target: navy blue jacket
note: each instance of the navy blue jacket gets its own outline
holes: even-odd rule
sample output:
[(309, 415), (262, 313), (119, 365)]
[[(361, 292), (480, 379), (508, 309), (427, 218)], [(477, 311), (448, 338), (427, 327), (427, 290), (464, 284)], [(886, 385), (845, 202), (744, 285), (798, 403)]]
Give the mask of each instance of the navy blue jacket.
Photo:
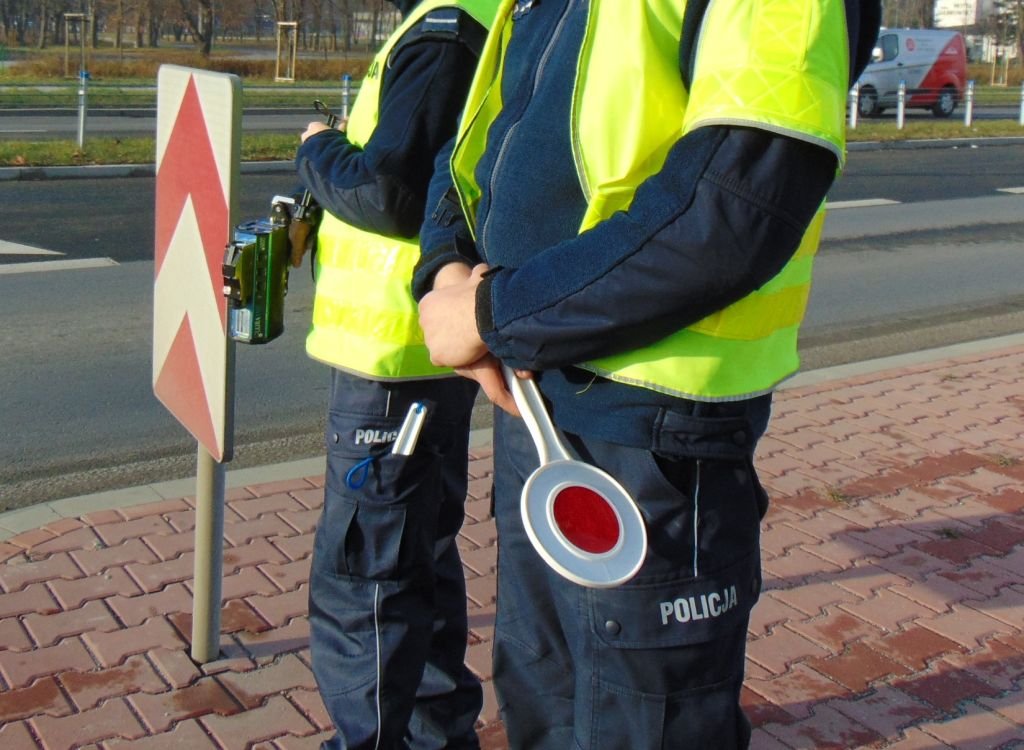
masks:
[[(649, 448), (653, 426), (665, 408), (692, 414), (746, 408), (760, 427), (767, 421), (768, 396), (735, 407), (700, 405), (596, 377), (573, 364), (647, 345), (744, 297), (773, 277), (787, 262), (832, 183), (838, 163), (826, 148), (762, 130), (721, 126), (701, 128), (677, 141), (661, 170), (641, 185), (630, 208), (582, 234), (577, 234), (586, 206), (573, 161), (569, 131), (571, 94), (587, 10), (586, 0), (547, 0), (519, 5), (503, 72), (503, 108), (488, 134), (488, 147), (475, 173), (483, 193), (477, 214), (475, 246), (450, 198), (451, 178), (444, 167), (452, 144), (439, 156), (429, 203), (437, 206), (420, 234), (424, 253), (414, 281), (414, 294), (422, 297), (440, 265), (457, 260), (488, 263), (493, 269), (478, 288), (477, 327), (489, 350), (511, 366), (540, 372), (539, 382), (558, 425), (571, 432)], [(878, 31), (878, 0), (848, 0), (852, 82), (866, 63)], [(685, 82), (695, 33), (683, 32), (680, 59)]]
[[(383, 74), (378, 124), (370, 139), (361, 149), (352, 144), (343, 132), (336, 130), (323, 131), (307, 139), (297, 150), (296, 162), (299, 178), (320, 206), (348, 224), (378, 234), (408, 238), (416, 237), (422, 224), (435, 155), (454, 134), (486, 30), (466, 13), (452, 7), (431, 11), (421, 22), (407, 31), (391, 53)], [(412, 0), (396, 0), (392, 3), (406, 14), (419, 3)]]

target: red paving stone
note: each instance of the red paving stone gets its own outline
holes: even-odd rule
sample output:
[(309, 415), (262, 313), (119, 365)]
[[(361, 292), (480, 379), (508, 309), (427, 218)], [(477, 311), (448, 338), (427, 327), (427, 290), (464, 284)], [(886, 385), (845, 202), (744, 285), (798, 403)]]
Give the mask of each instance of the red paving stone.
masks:
[(185, 688), (171, 692), (164, 692), (156, 694), (142, 693), (130, 697), (129, 701), (136, 712), (142, 719), (151, 733), (158, 734), (166, 731), (175, 723), (182, 720), (204, 716), (212, 713), (223, 716), (238, 714), (242, 708), (215, 678), (209, 677)]
[(79, 710), (92, 709), (111, 697), (133, 695), (141, 691), (148, 693), (159, 693), (165, 690), (166, 686), (160, 676), (144, 656), (129, 657), (122, 665), (113, 668), (90, 671), (67, 671), (61, 674), (61, 682), (65, 691)]
[(144, 737), (146, 732), (124, 701), (117, 699), (106, 702), (99, 707), (64, 717), (38, 716), (30, 720), (44, 747), (48, 750), (69, 750), (74, 747), (81, 747), (103, 740), (120, 738), (129, 739)]
[[(764, 525), (765, 592), (750, 621), (747, 679), (741, 700), (754, 726), (753, 749), (778, 750), (869, 747), (895, 750), (1020, 747), (1024, 729), (1024, 508), (1024, 347), (876, 373), (779, 392), (769, 434), (760, 446), (758, 465), (774, 502)], [(307, 607), (309, 561), (323, 484), (323, 475), (268, 482), (227, 491), (221, 653), (216, 661), (198, 666), (190, 659), (194, 500), (186, 497), (66, 518), (0, 541), (0, 747), (21, 750), (68, 747), (313, 750), (329, 735), (329, 724), (309, 666)], [(465, 558), (471, 631), (467, 662), (485, 681), (485, 702), (479, 726), (482, 750), (507, 750), (491, 677), (497, 530), (489, 512), (493, 459), (489, 445), (472, 450), (466, 520), (459, 542)]]
[(72, 713), (72, 709), (54, 678), (47, 677), (38, 680), (28, 687), (7, 690), (0, 693), (0, 727), (16, 720), (42, 714), (58, 716)]

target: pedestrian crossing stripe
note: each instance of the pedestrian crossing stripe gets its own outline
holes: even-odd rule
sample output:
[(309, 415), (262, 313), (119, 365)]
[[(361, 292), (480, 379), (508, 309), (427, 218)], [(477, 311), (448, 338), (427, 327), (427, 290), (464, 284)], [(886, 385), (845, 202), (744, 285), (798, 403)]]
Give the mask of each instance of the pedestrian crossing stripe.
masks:
[(63, 255), (64, 253), (48, 250), (41, 248), (0, 240), (0, 255)]
[(61, 270), (74, 270), (115, 266), (120, 265), (111, 258), (101, 258), (66, 259), (43, 261), (33, 261), (18, 263), (0, 264), (0, 275), (4, 275)]
[(830, 202), (826, 203), (826, 208), (829, 210), (853, 208), (860, 208), (900, 204), (901, 202), (887, 199), (878, 198), (876, 199), (868, 199), (854, 200)]

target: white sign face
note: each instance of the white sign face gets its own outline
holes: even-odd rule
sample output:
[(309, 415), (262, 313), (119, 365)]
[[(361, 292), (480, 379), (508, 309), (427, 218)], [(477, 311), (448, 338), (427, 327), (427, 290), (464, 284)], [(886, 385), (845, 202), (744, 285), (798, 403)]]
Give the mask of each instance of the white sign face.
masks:
[(236, 194), (240, 161), (241, 85), (237, 76), (166, 65), (158, 73), (156, 156), (154, 324), (153, 331), (153, 385), (155, 395), (217, 461), (229, 461), (232, 451), (233, 405), (233, 358), (226, 330), (227, 304), (222, 292), (222, 263), (235, 221)]

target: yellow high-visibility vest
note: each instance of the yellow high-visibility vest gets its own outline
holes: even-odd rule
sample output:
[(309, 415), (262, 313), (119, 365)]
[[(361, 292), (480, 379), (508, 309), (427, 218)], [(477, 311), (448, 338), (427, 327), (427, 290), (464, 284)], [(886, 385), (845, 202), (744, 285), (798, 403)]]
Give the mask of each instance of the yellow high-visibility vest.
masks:
[[(588, 207), (579, 232), (630, 206), (640, 182), (659, 171), (671, 147), (686, 133), (710, 125), (741, 125), (768, 130), (824, 146), (835, 153), (841, 166), (845, 159), (845, 112), (849, 59), (845, 12), (842, 0), (714, 0), (708, 4), (699, 36), (689, 91), (682, 82), (679, 66), (679, 46), (686, 1), (675, 0), (590, 0), (587, 26), (577, 65), (571, 125), (573, 154)], [(773, 279), (747, 297), (649, 346), (579, 365), (613, 380), (687, 398), (708, 401), (738, 400), (767, 392), (798, 369), (797, 337), (809, 294), (812, 262), (821, 237), (825, 206), (820, 207), (791, 260)], [(471, 87), (451, 168), (471, 230), (481, 192), (473, 173), (485, 147), (488, 128), (500, 112), (503, 57), (511, 34), (514, 0), (502, 2)]]
[[(418, 242), (377, 235), (352, 226), (325, 211), (318, 231), (316, 261), (316, 283), (311, 327), (306, 340), (307, 354), (334, 367), (377, 380), (404, 380), (449, 376), (452, 370), (432, 366), (419, 324), (416, 304), (411, 295), (410, 280), (420, 253)], [(351, 110), (346, 131), (349, 141), (360, 148), (369, 141), (377, 125), (383, 74), (390, 54), (403, 34), (435, 9), (458, 6), (487, 28), (493, 19), (498, 0), (424, 0), (413, 10), (376, 55)]]

